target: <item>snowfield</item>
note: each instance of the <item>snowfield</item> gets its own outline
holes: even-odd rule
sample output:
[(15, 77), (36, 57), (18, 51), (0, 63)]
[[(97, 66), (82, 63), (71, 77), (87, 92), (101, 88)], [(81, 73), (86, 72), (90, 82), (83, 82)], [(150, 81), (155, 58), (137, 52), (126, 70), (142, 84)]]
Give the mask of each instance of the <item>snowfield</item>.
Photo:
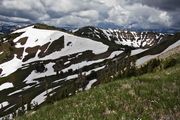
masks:
[[(109, 47), (106, 45), (100, 42), (95, 41), (87, 38), (83, 38), (72, 35), (64, 32), (52, 30), (44, 30), (33, 28), (35, 26), (31, 26), (26, 28), (15, 31), (14, 33), (17, 33), (24, 32), (23, 34), (13, 40), (16, 43), (18, 43), (14, 46), (17, 48), (24, 48), (22, 59), (18, 59), (16, 54), (15, 56), (14, 54), (14, 59), (0, 65), (0, 69), (2, 69), (2, 74), (1, 72), (0, 77), (5, 77), (13, 73), (18, 69), (22, 67), (22, 64), (27, 64), (35, 61), (42, 60), (52, 60), (65, 56), (85, 51), (90, 50), (95, 54), (99, 54), (103, 53), (107, 51)], [(39, 59), (38, 54), (42, 51), (38, 50), (35, 57), (25, 62), (21, 62), (28, 53), (24, 51), (28, 48), (38, 46), (42, 46), (49, 42), (51, 42), (51, 43), (61, 37), (64, 36), (64, 48), (60, 51), (53, 52), (53, 53), (42, 58), (40, 58)], [(21, 38), (25, 38), (23, 37), (29, 37), (24, 45), (22, 45), (19, 43), (18, 42)], [(69, 43), (71, 43), (71, 45), (66, 45)]]
[[(41, 77), (56, 75), (56, 72), (54, 70), (53, 65), (55, 65), (55, 63), (50, 63), (46, 65), (45, 66), (46, 69), (47, 67), (47, 71), (43, 73), (37, 73), (35, 70), (31, 72), (31, 74), (23, 81), (27, 84), (36, 83), (38, 84), (38, 81), (33, 81), (34, 79), (43, 78)], [(70, 69), (72, 69), (74, 71), (78, 69), (80, 69), (84, 67), (84, 66), (88, 66), (94, 64), (94, 63), (98, 63), (104, 61), (106, 59), (111, 59), (115, 57), (116, 56), (120, 55), (123, 51), (116, 51), (112, 52), (110, 56), (106, 58), (92, 61), (83, 61), (79, 63), (73, 64), (72, 64), (68, 67), (64, 69), (60, 70), (65, 73), (66, 72)], [(93, 70), (96, 71), (97, 71), (104, 68), (105, 66), (104, 67), (100, 67), (100, 69), (98, 68), (91, 70), (87, 72), (84, 72), (86, 75), (93, 71)], [(78, 77), (78, 75), (71, 75), (73, 76), (68, 76), (66, 79), (66, 80), (73, 79)]]
[[(154, 38), (155, 39), (160, 41), (164, 35), (165, 34), (159, 33), (161, 34), (157, 34), (152, 38), (153, 37), (148, 37), (147, 34), (147, 32), (141, 32), (140, 35), (136, 32), (131, 31), (131, 32), (129, 31), (129, 33), (128, 32), (128, 31), (114, 30), (110, 29), (107, 30), (101, 29), (103, 33), (109, 41), (112, 41), (114, 39), (116, 44), (123, 45), (131, 46), (132, 47), (136, 48), (140, 48), (140, 46), (145, 47), (146, 45), (151, 46), (153, 45)], [(128, 35), (127, 36), (123, 34), (125, 34), (129, 34), (131, 35), (131, 39)]]
[[(88, 50), (92, 50), (94, 54), (99, 54), (104, 52), (107, 51), (108, 47), (109, 46), (102, 44), (104, 43), (97, 42), (90, 39), (78, 37), (64, 32), (52, 30), (42, 30), (34, 28), (33, 27), (35, 26), (30, 26), (30, 27), (23, 29), (15, 31), (15, 33), (21, 32), (25, 32), (20, 36), (15, 39), (14, 38), (14, 42), (18, 42), (19, 39), (26, 37), (28, 37), (28, 38), (27, 42), (23, 45), (17, 44), (16, 47), (19, 48), (24, 48), (24, 50), (29, 47), (34, 47), (39, 45), (40, 46), (44, 45), (49, 42), (52, 42), (63, 36), (65, 37), (65, 44), (64, 42), (65, 47), (61, 52), (61, 56), (63, 56), (71, 54), (81, 52)], [(68, 43), (71, 43), (71, 46), (67, 46)], [(25, 50), (24, 53), (25, 55)], [(24, 54), (23, 56), (25, 56)], [(85, 41), (87, 42), (84, 42)]]

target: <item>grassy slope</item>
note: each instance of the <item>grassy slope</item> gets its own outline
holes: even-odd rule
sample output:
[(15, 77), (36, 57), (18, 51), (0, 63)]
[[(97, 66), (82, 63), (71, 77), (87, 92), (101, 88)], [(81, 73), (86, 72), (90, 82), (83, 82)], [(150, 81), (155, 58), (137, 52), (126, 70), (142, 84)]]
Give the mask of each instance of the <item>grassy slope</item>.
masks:
[(180, 119), (180, 75), (180, 57), (178, 57), (178, 64), (175, 66), (166, 70), (156, 72), (143, 75), (142, 76), (129, 78), (116, 81), (96, 87), (95, 88), (85, 92), (79, 93), (75, 96), (62, 100), (51, 105), (48, 105), (39, 109), (36, 113), (29, 112), (29, 113), (21, 117), (17, 118), (17, 120), (60, 120), (58, 119), (65, 120), (73, 119), (77, 120), (108, 119), (108, 120), (125, 119), (136, 119), (140, 118), (145, 119)]

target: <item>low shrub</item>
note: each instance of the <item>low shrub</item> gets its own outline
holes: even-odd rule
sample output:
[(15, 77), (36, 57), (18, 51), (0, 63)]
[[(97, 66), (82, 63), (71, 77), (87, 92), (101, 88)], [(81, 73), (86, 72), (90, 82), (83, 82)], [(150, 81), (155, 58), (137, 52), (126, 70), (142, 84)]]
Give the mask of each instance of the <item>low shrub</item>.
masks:
[(174, 66), (176, 63), (177, 62), (176, 59), (172, 58), (168, 58), (164, 60), (161, 62), (161, 68), (164, 69)]

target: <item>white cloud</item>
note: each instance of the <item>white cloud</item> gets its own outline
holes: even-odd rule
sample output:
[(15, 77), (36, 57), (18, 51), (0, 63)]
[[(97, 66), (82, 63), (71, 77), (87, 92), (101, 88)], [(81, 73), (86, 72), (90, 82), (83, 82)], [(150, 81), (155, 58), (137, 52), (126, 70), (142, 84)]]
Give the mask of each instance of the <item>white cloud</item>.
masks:
[(21, 22), (26, 23), (30, 23), (30, 20), (25, 18), (15, 17), (8, 17), (0, 15), (1, 20), (8, 22), (19, 22), (23, 23)]
[(7, 9), (8, 9), (12, 10), (10, 9), (23, 10), (32, 10), (33, 12), (34, 8), (36, 10), (40, 10), (38, 11), (37, 12), (41, 11), (39, 12), (44, 12), (45, 10), (44, 11), (44, 7), (41, 3), (40, 0), (3, 0), (2, 2), (2, 6)]
[(98, 19), (99, 15), (98, 11), (94, 10), (86, 10), (84, 11), (79, 11), (75, 13), (73, 13), (73, 15), (78, 16), (84, 18), (86, 18), (96, 20)]
[(118, 1), (116, 0), (100, 0), (101, 3), (104, 4), (109, 7), (113, 7), (117, 5), (118, 3)]
[(167, 12), (144, 5), (140, 4), (135, 4), (131, 5), (121, 6), (120, 5), (113, 8), (108, 12), (109, 16), (106, 20), (106, 21), (113, 22), (118, 23), (116, 24), (122, 25), (129, 26), (129, 27), (134, 24), (140, 26), (147, 28), (151, 27), (151, 25), (156, 24), (162, 25), (165, 26), (170, 26), (171, 24), (171, 19)]
[[(100, 22), (109, 22), (117, 24), (122, 26), (129, 27), (135, 27), (150, 28), (156, 26), (168, 27), (172, 25), (174, 21), (179, 21), (172, 19), (174, 14), (168, 12), (151, 6), (143, 5), (141, 2), (137, 3), (133, 2), (130, 0), (55, 0), (57, 1), (49, 0), (1, 0), (0, 5), (0, 21), (3, 20), (1, 16), (5, 16), (11, 18), (17, 18), (17, 21), (31, 20), (33, 22), (44, 22), (53, 25), (67, 25), (65, 24), (78, 26), (91, 25), (96, 25)], [(137, 1), (139, 0), (134, 0)]]
[(50, 21), (48, 20), (49, 21), (44, 21), (44, 23), (54, 25), (64, 26), (67, 25), (73, 25), (77, 27), (79, 26), (90, 25), (91, 24), (89, 19), (85, 18), (83, 18), (75, 16), (70, 15), (68, 16), (67, 16), (59, 18), (51, 19)]
[(57, 1), (51, 0), (44, 0), (42, 1), (46, 7), (46, 9), (52, 11), (56, 12), (60, 12), (64, 13), (71, 12), (77, 9), (77, 7), (74, 3), (73, 0), (55, 0)]

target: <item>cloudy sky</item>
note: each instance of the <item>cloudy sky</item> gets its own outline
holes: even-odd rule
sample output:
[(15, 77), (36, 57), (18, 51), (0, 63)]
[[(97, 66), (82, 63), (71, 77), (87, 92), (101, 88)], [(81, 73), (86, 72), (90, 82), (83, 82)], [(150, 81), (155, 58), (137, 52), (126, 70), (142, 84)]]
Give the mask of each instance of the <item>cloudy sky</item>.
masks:
[(78, 27), (90, 25), (103, 25), (108, 24), (121, 26), (129, 28), (143, 28), (147, 29), (151, 28), (155, 29), (164, 28), (173, 28), (180, 29), (180, 0), (0, 0), (0, 22), (12, 22), (20, 24), (23, 23), (44, 23), (52, 25), (61, 26), (65, 26), (69, 25)]

